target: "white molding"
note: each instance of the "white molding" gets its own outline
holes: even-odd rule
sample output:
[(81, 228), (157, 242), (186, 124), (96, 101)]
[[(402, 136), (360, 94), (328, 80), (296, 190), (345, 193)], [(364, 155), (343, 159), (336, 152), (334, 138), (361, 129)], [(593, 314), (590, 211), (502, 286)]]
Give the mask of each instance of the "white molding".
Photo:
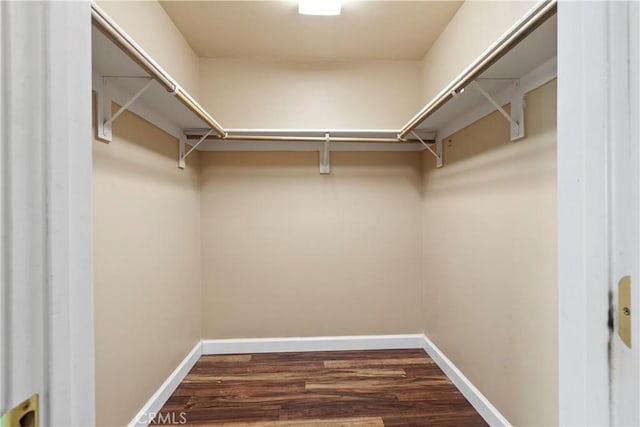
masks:
[[(484, 102), (449, 121), (446, 126), (438, 130), (438, 136), (444, 139), (464, 128), (474, 123), (495, 111), (495, 109), (491, 104)], [(520, 91), (525, 94), (541, 86), (557, 77), (557, 57), (554, 57), (527, 73), (520, 78)], [(496, 93), (491, 95), (499, 105), (504, 105), (510, 103), (517, 90), (514, 85), (509, 85)]]
[(202, 343), (200, 340), (185, 358), (163, 383), (131, 421), (128, 425), (130, 427), (138, 427), (147, 426), (149, 422), (160, 410), (167, 401), (195, 364), (202, 354)]
[(1, 20), (0, 73), (2, 144), (1, 156), (2, 210), (0, 217), (2, 232), (2, 275), (0, 279), (1, 308), (0, 353), (1, 391), (0, 414), (36, 393), (40, 394), (40, 425), (95, 426), (95, 398), (93, 295), (91, 150), (91, 101), (90, 97), (91, 43), (90, 2), (74, 2), (0, 2)]
[(359, 336), (313, 337), (277, 338), (243, 339), (210, 339), (202, 341), (202, 354), (232, 354), (255, 353), (324, 351), (389, 349), (400, 349), (423, 348), (424, 334), (407, 334), (405, 335), (381, 335)]
[[(91, 39), (90, 2), (85, 0), (76, 2), (49, 2), (47, 8), (46, 38), (47, 42), (46, 93), (45, 98), (37, 101), (46, 105), (46, 157), (47, 195), (45, 209), (47, 220), (47, 269), (47, 295), (48, 303), (46, 339), (47, 354), (45, 361), (49, 378), (48, 400), (39, 404), (49, 412), (48, 418), (39, 420), (42, 425), (57, 425), (80, 426), (95, 423), (95, 344), (94, 313), (93, 206), (91, 124)], [(24, 172), (32, 174), (38, 159), (31, 157)], [(31, 247), (31, 257), (37, 252)], [(37, 114), (30, 113), (29, 120)]]
[[(0, 271), (0, 413), (4, 413), (8, 407), (6, 395), (7, 391), (8, 381), (6, 372), (9, 367), (5, 348), (6, 349), (8, 345), (8, 330), (7, 326), (8, 320), (6, 298), (5, 294), (6, 290), (3, 280), (5, 276), (5, 258), (9, 248), (5, 248), (4, 237), (2, 231), (5, 213), (4, 186), (0, 184), (0, 236)], [(4, 53), (0, 44), (0, 91), (5, 92), (4, 86), (6, 82), (3, 60)], [(5, 176), (4, 155), (4, 150), (0, 148), (0, 176), (3, 180)], [(0, 101), (0, 129), (4, 129), (4, 122), (6, 121), (3, 102)], [(3, 22), (4, 8), (0, 4), (0, 22)], [(0, 36), (5, 37), (2, 29), (0, 29)]]
[(422, 347), (425, 351), (452, 382), (487, 423), (492, 426), (512, 426), (509, 422), (455, 365), (444, 354), (436, 345), (425, 336), (423, 336), (423, 345)]
[[(2, 376), (3, 400), (0, 404), (0, 413), (4, 413), (33, 394), (40, 393), (43, 406), (49, 404), (49, 395), (45, 393), (49, 386), (48, 372), (45, 365), (48, 349), (45, 344), (46, 325), (49, 319), (47, 311), (49, 303), (47, 288), (48, 231), (46, 226), (48, 210), (46, 204), (47, 169), (51, 165), (46, 155), (48, 142), (47, 123), (54, 115), (44, 103), (47, 94), (48, 44), (44, 42), (50, 34), (46, 30), (47, 3), (1, 2), (3, 22), (0, 26), (0, 62), (3, 78), (0, 82), (2, 125), (2, 211), (0, 215), (2, 234), (2, 273), (0, 288), (3, 302), (2, 314)], [(42, 424), (49, 425), (49, 412), (44, 410), (40, 419)], [(51, 327), (59, 327), (61, 323), (57, 322)]]
[(609, 67), (610, 6), (614, 3), (560, 1), (558, 5), (558, 66), (557, 127), (558, 291), (558, 379), (559, 395), (558, 408), (560, 425), (610, 425), (612, 421), (610, 410), (609, 332), (608, 327), (610, 264), (609, 208), (610, 196), (607, 188), (609, 148), (613, 142), (607, 107), (611, 101)]

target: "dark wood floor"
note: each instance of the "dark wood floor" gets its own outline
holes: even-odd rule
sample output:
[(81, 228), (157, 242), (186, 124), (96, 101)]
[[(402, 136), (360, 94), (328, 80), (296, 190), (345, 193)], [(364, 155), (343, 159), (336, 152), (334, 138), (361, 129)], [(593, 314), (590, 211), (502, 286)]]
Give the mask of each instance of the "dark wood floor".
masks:
[(422, 349), (410, 350), (389, 350), (257, 354), (218, 356), (203, 356), (197, 363), (164, 406), (157, 420), (166, 424), (185, 422), (193, 425), (264, 426), (480, 426), (487, 425), (461, 394)]

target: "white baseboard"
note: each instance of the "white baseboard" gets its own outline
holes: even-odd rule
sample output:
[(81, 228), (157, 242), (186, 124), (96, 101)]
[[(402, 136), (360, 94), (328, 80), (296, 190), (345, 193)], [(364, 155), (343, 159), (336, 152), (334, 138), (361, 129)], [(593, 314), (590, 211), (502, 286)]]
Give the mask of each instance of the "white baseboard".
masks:
[(253, 353), (290, 352), (325, 351), (354, 350), (396, 349), (422, 348), (424, 344), (424, 334), (407, 334), (405, 335), (382, 335), (360, 336), (317, 337), (283, 338), (241, 339), (215, 339), (202, 341), (202, 354), (230, 354)]
[(199, 341), (191, 351), (152, 396), (128, 425), (128, 427), (137, 427), (148, 426), (149, 422), (154, 418), (195, 364), (202, 354), (202, 341)]
[(404, 335), (391, 335), (279, 338), (245, 339), (210, 339), (200, 341), (149, 400), (130, 423), (129, 427), (147, 426), (149, 421), (163, 406), (196, 362), (201, 355), (257, 353), (322, 351), (400, 349), (423, 348), (445, 374), (489, 425), (511, 427), (510, 423), (443, 353), (440, 349), (423, 334), (406, 334)]
[(434, 361), (476, 410), (490, 426), (501, 426), (510, 427), (511, 425), (508, 421), (453, 363), (446, 357), (438, 347), (425, 336), (422, 336), (424, 350)]

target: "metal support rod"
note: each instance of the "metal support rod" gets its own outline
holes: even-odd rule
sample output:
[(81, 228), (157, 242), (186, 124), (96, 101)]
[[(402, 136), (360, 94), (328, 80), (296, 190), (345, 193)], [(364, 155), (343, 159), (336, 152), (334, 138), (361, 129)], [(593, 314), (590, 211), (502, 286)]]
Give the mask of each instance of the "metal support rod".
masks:
[(470, 84), (477, 89), (488, 101), (491, 104), (511, 123), (519, 129), (519, 123), (512, 118), (510, 114), (505, 111), (493, 98), (490, 94), (483, 89), (475, 80)]
[(145, 86), (140, 89), (137, 93), (114, 114), (107, 120), (103, 123), (107, 126), (111, 124), (126, 110), (150, 87), (154, 81), (151, 77)]
[(416, 131), (411, 131), (411, 135), (412, 133), (424, 147), (433, 154), (436, 158), (436, 159), (440, 159), (440, 157), (421, 137), (414, 132)]
[(185, 159), (203, 142), (214, 132), (214, 129), (210, 129), (206, 134), (202, 136), (198, 142), (194, 145), (191, 148), (183, 157), (182, 155), (182, 159)]

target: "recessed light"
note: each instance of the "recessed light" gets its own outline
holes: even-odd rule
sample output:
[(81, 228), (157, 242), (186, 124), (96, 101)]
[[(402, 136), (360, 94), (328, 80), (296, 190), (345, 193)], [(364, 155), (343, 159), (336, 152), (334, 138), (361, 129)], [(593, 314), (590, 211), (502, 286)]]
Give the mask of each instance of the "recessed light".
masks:
[(298, 10), (299, 14), (309, 15), (313, 15), (330, 16), (340, 15), (341, 11), (341, 0), (299, 0), (298, 5)]

